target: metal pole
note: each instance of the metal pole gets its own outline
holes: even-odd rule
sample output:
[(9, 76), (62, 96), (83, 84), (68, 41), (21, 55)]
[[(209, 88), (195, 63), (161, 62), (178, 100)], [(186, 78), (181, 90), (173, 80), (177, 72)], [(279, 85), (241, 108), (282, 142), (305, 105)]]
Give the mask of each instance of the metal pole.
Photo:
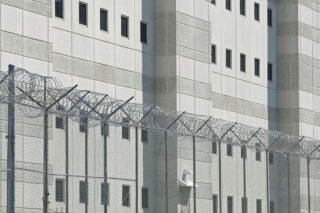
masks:
[(46, 79), (44, 79), (44, 105), (45, 103), (44, 112), (44, 142), (43, 147), (44, 145), (44, 149), (43, 154), (44, 152), (43, 161), (43, 205), (43, 211), (44, 213), (48, 213), (49, 194), (48, 191), (48, 109), (46, 108), (47, 94), (47, 88)]
[(108, 204), (107, 202), (109, 198), (108, 199), (107, 188), (107, 183), (108, 185), (107, 180), (107, 127), (106, 122), (103, 123), (104, 139), (104, 187), (105, 193), (104, 191), (105, 196), (104, 207), (104, 213), (107, 213), (107, 204)]
[(138, 128), (136, 125), (135, 130), (135, 164), (136, 170), (135, 168), (136, 182), (136, 188), (135, 186), (136, 194), (136, 204), (135, 202), (136, 208), (136, 213), (138, 213), (138, 196), (139, 198), (138, 193), (138, 180), (139, 182), (138, 175)]
[(88, 118), (86, 118), (85, 121), (85, 180), (86, 194), (85, 211), (85, 213), (88, 213), (88, 206), (89, 192), (88, 175)]
[(194, 213), (198, 212), (197, 211), (196, 204), (197, 204), (196, 199), (196, 141), (195, 136), (192, 137), (193, 141), (193, 194), (194, 198), (193, 196), (194, 202)]
[(66, 116), (65, 121), (65, 161), (66, 179), (66, 209), (66, 213), (69, 213), (69, 140), (68, 133), (69, 135), (68, 120), (68, 116)]
[(8, 128), (7, 155), (7, 170), (8, 168), (7, 175), (7, 212), (12, 213), (16, 212), (15, 211), (15, 108), (14, 99), (15, 93), (14, 70), (14, 66), (9, 64), (8, 69), (8, 75), (10, 75), (8, 87), (9, 94), (8, 113)]
[(169, 213), (168, 208), (168, 134), (166, 130), (165, 135), (165, 199), (166, 209), (166, 213)]
[(310, 197), (311, 199), (310, 194), (310, 159), (311, 158), (307, 157), (307, 175), (308, 191), (308, 213), (311, 213), (311, 208)]
[(247, 213), (247, 203), (246, 188), (246, 159), (247, 155), (246, 151), (247, 151), (245, 146), (242, 148), (244, 148), (244, 152), (246, 152), (242, 154), (244, 155), (243, 158), (243, 187), (244, 197), (243, 204), (244, 212)]
[(267, 213), (271, 212), (270, 211), (270, 196), (269, 192), (270, 194), (269, 189), (269, 152), (270, 151), (266, 150), (266, 181), (267, 197)]
[(287, 165), (288, 169), (287, 178), (288, 178), (287, 182), (288, 186), (287, 185), (288, 189), (288, 213), (291, 213), (291, 207), (290, 198), (291, 200), (290, 196), (291, 198), (290, 193), (290, 154), (287, 154)]
[(218, 145), (219, 151), (219, 212), (222, 213), (222, 172), (221, 168), (222, 164), (221, 149), (221, 142), (219, 139), (219, 147)]

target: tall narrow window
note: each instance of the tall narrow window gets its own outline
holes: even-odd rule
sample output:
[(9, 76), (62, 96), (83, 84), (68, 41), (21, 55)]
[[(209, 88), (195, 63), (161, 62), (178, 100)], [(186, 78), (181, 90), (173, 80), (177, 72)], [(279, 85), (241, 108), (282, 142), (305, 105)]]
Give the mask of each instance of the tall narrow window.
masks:
[(148, 130), (144, 129), (141, 129), (141, 141), (144, 142), (148, 142)]
[(262, 213), (262, 200), (261, 199), (257, 199), (256, 202), (256, 212), (258, 213)]
[(242, 197), (242, 213), (247, 213), (247, 198), (246, 197)]
[(274, 156), (273, 152), (269, 152), (269, 164), (273, 164), (274, 160)]
[(80, 181), (79, 184), (79, 202), (82, 203), (86, 203), (87, 201), (87, 189), (86, 182), (84, 181)]
[(211, 62), (215, 64), (216, 64), (216, 45), (211, 45)]
[(244, 16), (246, 15), (246, 0), (240, 0), (240, 14)]
[(273, 201), (270, 201), (270, 213), (275, 213), (275, 206)]
[[(104, 131), (106, 131), (106, 136), (109, 136), (109, 125), (107, 122), (105, 127), (104, 125), (104, 123), (102, 120), (101, 123), (100, 127), (101, 125), (101, 131), (100, 129), (101, 135), (104, 135)], [(103, 128), (106, 127), (106, 129)]]
[(260, 19), (260, 5), (257, 3), (255, 3), (254, 6), (254, 17), (256, 21), (259, 21)]
[(122, 185), (122, 206), (126, 206), (129, 207), (130, 205), (130, 186), (126, 185)]
[(229, 196), (227, 198), (227, 213), (233, 213), (233, 197)]
[(231, 68), (232, 68), (232, 51), (230, 49), (226, 49), (226, 67)]
[(55, 0), (55, 17), (62, 18), (63, 18), (63, 0)]
[(247, 157), (247, 151), (245, 146), (241, 146), (241, 158), (246, 159)]
[(148, 208), (148, 188), (143, 187), (142, 190), (142, 207), (143, 209)]
[(260, 76), (260, 60), (256, 58), (255, 58), (254, 62), (256, 62), (254, 64), (255, 76)]
[(210, 0), (211, 4), (216, 4), (216, 0)]
[(104, 205), (106, 201), (106, 204), (109, 205), (109, 183), (105, 184), (106, 183), (101, 183), (101, 205)]
[(63, 124), (63, 118), (61, 117), (56, 116), (55, 123), (56, 128), (59, 129), (64, 129), (64, 124), (63, 126), (64, 122)]
[(100, 11), (100, 30), (105, 31), (107, 32), (108, 30), (108, 11), (104, 9), (101, 8)]
[(123, 121), (122, 128), (122, 138), (125, 139), (129, 139), (130, 131), (128, 124), (129, 123), (129, 119), (127, 118), (122, 118), (122, 123)]
[(231, 11), (231, 0), (226, 0), (226, 9)]
[(147, 24), (142, 22), (140, 24), (140, 39), (142, 43), (147, 43)]
[(217, 154), (217, 143), (218, 142), (214, 141), (212, 143), (212, 154)]
[(64, 202), (64, 179), (56, 179), (56, 202)]
[(213, 210), (213, 213), (218, 213), (218, 197), (215, 193), (214, 195), (212, 195)]
[(227, 144), (227, 156), (232, 156), (232, 144)]
[(83, 25), (87, 25), (87, 4), (82, 2), (79, 2), (79, 23)]
[(273, 75), (272, 76), (273, 72), (273, 67), (271, 63), (268, 63), (268, 74), (267, 72), (268, 80), (271, 81), (272, 81)]
[(272, 27), (272, 9), (268, 8), (268, 13), (267, 11), (268, 15), (268, 26)]
[(244, 54), (240, 54), (240, 71), (245, 72), (246, 72), (246, 55)]
[(258, 143), (255, 144), (256, 148), (256, 159), (257, 161), (261, 161), (261, 157), (260, 144)]
[(85, 132), (87, 127), (88, 118), (86, 117), (80, 117), (79, 127), (79, 131), (81, 132)]
[(126, 37), (128, 38), (129, 34), (128, 35), (129, 31), (128, 33), (129, 29), (129, 24), (128, 26), (129, 18), (127, 16), (123, 16), (122, 14), (121, 19), (121, 36)]

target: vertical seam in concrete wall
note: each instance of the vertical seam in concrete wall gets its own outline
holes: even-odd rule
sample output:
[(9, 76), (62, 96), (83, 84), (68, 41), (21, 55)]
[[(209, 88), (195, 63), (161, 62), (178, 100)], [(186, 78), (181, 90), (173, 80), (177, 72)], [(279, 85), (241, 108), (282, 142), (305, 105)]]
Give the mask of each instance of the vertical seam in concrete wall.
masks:
[[(96, 0), (93, 0), (93, 9), (90, 11), (93, 11), (92, 17), (93, 21), (93, 60), (93, 73), (94, 79), (96, 79), (95, 76), (95, 68), (96, 66), (94, 64), (96, 60), (95, 57), (96, 36), (96, 30), (95, 19), (96, 21), (95, 12), (96, 11), (95, 4)], [(100, 185), (100, 182), (98, 182), (98, 180), (94, 178), (93, 180), (93, 184), (94, 198), (93, 196), (94, 201), (94, 203), (93, 207), (95, 213), (96, 211), (96, 200), (98, 201), (98, 199), (96, 199), (96, 181), (99, 183), (98, 185)], [(96, 127), (93, 127), (93, 141), (96, 141)], [(94, 170), (93, 171), (95, 176), (96, 174), (96, 164), (95, 157), (93, 159)], [(95, 148), (96, 143), (93, 143), (93, 150), (94, 156), (96, 156), (96, 146)], [(96, 91), (96, 80), (94, 80), (93, 79), (94, 91)], [(100, 22), (100, 8), (97, 13), (98, 13), (99, 20)], [(89, 196), (89, 191), (88, 194)], [(100, 27), (99, 28), (100, 30)], [(90, 184), (90, 181), (89, 182)]]

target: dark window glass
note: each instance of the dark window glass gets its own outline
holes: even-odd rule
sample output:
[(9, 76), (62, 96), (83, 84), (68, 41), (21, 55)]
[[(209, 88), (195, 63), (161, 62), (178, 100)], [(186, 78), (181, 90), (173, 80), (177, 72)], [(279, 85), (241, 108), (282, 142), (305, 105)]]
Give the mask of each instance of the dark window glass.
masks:
[(242, 146), (241, 149), (241, 158), (246, 159), (247, 157), (247, 151), (245, 146)]
[(232, 68), (232, 51), (230, 49), (226, 49), (226, 67), (231, 68)]
[(255, 70), (255, 74), (256, 76), (260, 76), (260, 60), (256, 58), (255, 59), (255, 67), (254, 65)]
[(141, 129), (141, 141), (144, 142), (148, 142), (148, 131), (145, 129)]
[(209, 1), (213, 4), (216, 4), (216, 0), (211, 0)]
[(218, 213), (218, 197), (215, 193), (212, 197), (213, 207), (213, 213)]
[(271, 81), (272, 81), (272, 80), (273, 74), (272, 76), (273, 72), (273, 68), (272, 64), (268, 63), (268, 74), (267, 72), (268, 80)]
[(227, 144), (227, 156), (232, 156), (232, 144)]
[(104, 9), (100, 9), (100, 30), (104, 31), (108, 31), (108, 11)]
[(129, 18), (125, 16), (121, 16), (121, 36), (129, 38), (128, 37), (128, 30), (129, 32), (128, 26), (129, 28), (128, 24), (128, 20)]
[(55, 123), (56, 128), (59, 129), (64, 129), (64, 125), (63, 118), (61, 117), (56, 116)]
[(260, 19), (260, 5), (257, 3), (255, 3), (254, 6), (254, 14), (255, 20), (259, 21)]
[(226, 9), (231, 11), (231, 0), (226, 0)]
[(212, 143), (212, 154), (216, 154), (217, 152), (217, 143), (218, 142), (214, 141)]
[(275, 209), (274, 202), (272, 201), (270, 201), (270, 213), (275, 213)]
[(245, 16), (246, 14), (246, 0), (240, 0), (240, 14)]
[(258, 213), (262, 213), (262, 201), (263, 200), (259, 199), (257, 200), (256, 201), (256, 212)]
[(260, 144), (258, 143), (255, 144), (256, 148), (256, 159), (257, 161), (261, 161), (261, 157)]
[(244, 198), (243, 196), (242, 201), (242, 213), (247, 213), (247, 198)]
[(87, 185), (85, 181), (80, 181), (79, 184), (79, 202), (82, 203), (86, 203), (87, 201)]
[(129, 123), (129, 119), (127, 118), (122, 118), (122, 123), (123, 121), (122, 128), (122, 138), (125, 139), (129, 139), (130, 131), (128, 124)]
[(269, 152), (269, 164), (273, 164), (274, 160), (274, 156), (273, 152)]
[(227, 213), (233, 213), (233, 197), (229, 196), (227, 198)]
[(88, 119), (85, 117), (80, 117), (79, 130), (81, 132), (85, 132), (86, 131)]
[(211, 45), (211, 62), (215, 64), (216, 64), (216, 45)]
[(144, 188), (146, 187), (142, 188), (142, 208), (148, 208), (148, 188)]
[(79, 23), (83, 25), (87, 25), (87, 4), (82, 2), (79, 2)]
[(55, 0), (55, 17), (62, 18), (63, 18), (63, 0)]
[(142, 43), (147, 43), (147, 24), (142, 22), (140, 24), (140, 39)]
[(240, 54), (240, 71), (245, 72), (246, 72), (246, 55), (244, 54)]
[(122, 188), (122, 206), (128, 206), (129, 208), (130, 204), (130, 186), (126, 185), (123, 185)]
[[(101, 121), (101, 135), (104, 135), (104, 123), (105, 122)], [(105, 128), (106, 132), (106, 135), (109, 136), (109, 126), (110, 125), (106, 124), (106, 130)]]
[(56, 179), (56, 202), (64, 202), (64, 179)]
[(102, 183), (101, 184), (101, 205), (104, 205), (105, 203), (106, 200), (106, 204), (109, 205), (109, 182), (108, 184)]
[(268, 26), (272, 27), (272, 9), (268, 8)]

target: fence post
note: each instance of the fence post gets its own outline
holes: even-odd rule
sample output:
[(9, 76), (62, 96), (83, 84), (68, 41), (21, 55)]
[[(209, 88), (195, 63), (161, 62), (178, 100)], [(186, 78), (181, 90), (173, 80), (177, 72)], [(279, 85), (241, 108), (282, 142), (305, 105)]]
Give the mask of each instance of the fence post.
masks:
[(287, 154), (287, 168), (288, 166), (287, 170), (288, 168), (287, 173), (287, 182), (288, 186), (287, 184), (288, 190), (287, 188), (288, 192), (288, 213), (291, 213), (291, 205), (290, 201), (291, 203), (290, 188), (290, 154)]
[(88, 213), (88, 206), (89, 196), (89, 192), (88, 175), (88, 118), (86, 118), (85, 121), (85, 186), (86, 192), (85, 209), (85, 213)]
[(65, 121), (65, 159), (66, 157), (65, 161), (66, 165), (65, 164), (66, 174), (66, 213), (69, 213), (69, 138), (68, 133), (69, 135), (68, 120), (68, 116), (66, 116)]
[(104, 153), (103, 151), (104, 157), (104, 187), (105, 193), (104, 191), (105, 196), (104, 207), (104, 213), (107, 213), (107, 207), (108, 203), (107, 203), (109, 198), (107, 192), (108, 194), (107, 187), (108, 186), (107, 179), (107, 126), (105, 121), (103, 122), (103, 126), (104, 136), (103, 134), (104, 140)]
[(221, 142), (220, 139), (218, 145), (219, 151), (219, 212), (222, 213), (222, 168), (221, 170), (222, 166), (222, 162), (221, 149)]
[(7, 170), (8, 168), (7, 175), (7, 208), (9, 213), (11, 213), (15, 212), (15, 102), (14, 104), (15, 93), (14, 66), (9, 64), (8, 69), (8, 76), (9, 74), (8, 83), (9, 98), (8, 107), (8, 134), (7, 139), (8, 137), (7, 146)]
[(197, 211), (197, 208), (196, 203), (197, 205), (196, 198), (196, 140), (195, 136), (192, 136), (193, 142), (193, 193), (194, 199), (193, 197), (194, 201), (194, 213), (198, 212)]

